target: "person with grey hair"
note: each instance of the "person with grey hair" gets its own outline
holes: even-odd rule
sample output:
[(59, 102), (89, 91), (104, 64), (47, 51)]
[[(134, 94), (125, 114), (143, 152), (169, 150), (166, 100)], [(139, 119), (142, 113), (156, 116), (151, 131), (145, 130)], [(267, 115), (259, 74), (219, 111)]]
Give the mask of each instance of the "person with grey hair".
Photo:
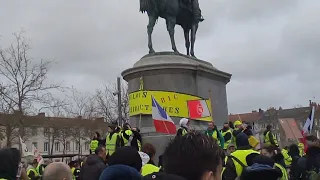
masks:
[(70, 167), (66, 164), (62, 162), (54, 162), (50, 164), (49, 164), (45, 169), (43, 173), (42, 180), (72, 180), (72, 175)]

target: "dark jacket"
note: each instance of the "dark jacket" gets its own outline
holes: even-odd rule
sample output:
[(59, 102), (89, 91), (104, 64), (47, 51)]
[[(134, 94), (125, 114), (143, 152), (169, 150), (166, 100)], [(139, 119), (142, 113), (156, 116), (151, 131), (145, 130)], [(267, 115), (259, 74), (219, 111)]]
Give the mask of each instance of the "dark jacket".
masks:
[(0, 150), (0, 178), (2, 178), (10, 180), (15, 180), (18, 171), (18, 167), (20, 162), (20, 153), (18, 149), (12, 148), (4, 148)]
[(249, 136), (253, 136), (252, 127), (253, 126), (248, 125), (246, 129), (242, 131), (244, 132), (242, 133), (245, 133), (249, 138)]
[(234, 137), (238, 137), (236, 136), (241, 133), (241, 131), (242, 133), (244, 129), (242, 128), (238, 128), (240, 129), (234, 129), (233, 134)]
[(142, 138), (139, 132), (135, 131), (131, 131), (133, 132), (133, 138), (131, 142), (131, 146), (138, 150), (139, 152), (139, 148), (138, 141), (140, 141), (140, 147), (142, 144)]
[(103, 160), (97, 155), (93, 154), (88, 157), (81, 168), (79, 178), (81, 180), (99, 180), (99, 178), (101, 174), (107, 166)]
[(318, 173), (317, 169), (320, 169), (320, 147), (312, 146), (310, 147), (309, 147), (306, 153), (306, 156), (299, 158), (294, 166), (297, 166), (295, 167), (294, 168), (295, 172), (291, 174), (294, 177), (291, 179), (307, 179), (308, 173), (306, 172), (311, 171), (315, 171)]
[(175, 175), (163, 173), (164, 172), (157, 172), (159, 173), (154, 173), (146, 176), (142, 179), (144, 180), (186, 180), (185, 178)]
[(114, 165), (110, 166), (104, 170), (100, 177), (100, 180), (141, 180), (142, 178), (141, 174), (134, 168), (131, 167), (126, 165), (118, 164), (119, 165)]

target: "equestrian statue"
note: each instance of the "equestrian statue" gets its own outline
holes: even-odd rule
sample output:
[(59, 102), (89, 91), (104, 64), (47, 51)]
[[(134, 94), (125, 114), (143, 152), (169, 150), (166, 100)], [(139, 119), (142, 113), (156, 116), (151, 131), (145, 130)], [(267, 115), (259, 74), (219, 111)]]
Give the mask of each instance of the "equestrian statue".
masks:
[[(148, 39), (148, 43), (149, 53), (153, 53), (155, 52), (153, 48), (152, 41), (152, 32), (158, 18), (160, 17), (166, 20), (167, 31), (169, 32), (173, 52), (179, 53), (176, 47), (174, 36), (174, 29), (176, 24), (182, 26), (184, 33), (186, 50), (188, 55), (195, 57), (194, 52), (194, 45), (196, 37), (196, 33), (198, 28), (198, 24), (204, 20), (201, 15), (201, 9), (200, 11), (198, 0), (140, 0), (140, 12), (144, 13), (146, 12), (149, 18), (149, 22), (147, 27)], [(191, 40), (191, 50), (190, 47), (190, 38)]]

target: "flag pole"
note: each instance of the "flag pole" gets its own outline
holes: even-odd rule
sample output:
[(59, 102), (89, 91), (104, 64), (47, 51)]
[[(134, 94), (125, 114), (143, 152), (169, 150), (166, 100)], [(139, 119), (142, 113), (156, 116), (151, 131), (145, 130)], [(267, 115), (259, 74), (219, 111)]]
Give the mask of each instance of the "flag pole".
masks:
[[(142, 75), (141, 73), (140, 81), (140, 85), (139, 90), (142, 91), (144, 90), (144, 84)], [(139, 127), (138, 125), (139, 129), (141, 129), (141, 125), (142, 115), (140, 111), (139, 116)]]
[(240, 115), (238, 113), (238, 117), (241, 122), (242, 122)]
[(212, 105), (210, 107), (211, 111), (211, 115), (212, 121), (214, 124), (213, 111), (213, 106), (211, 94), (211, 89), (208, 90), (210, 104)]

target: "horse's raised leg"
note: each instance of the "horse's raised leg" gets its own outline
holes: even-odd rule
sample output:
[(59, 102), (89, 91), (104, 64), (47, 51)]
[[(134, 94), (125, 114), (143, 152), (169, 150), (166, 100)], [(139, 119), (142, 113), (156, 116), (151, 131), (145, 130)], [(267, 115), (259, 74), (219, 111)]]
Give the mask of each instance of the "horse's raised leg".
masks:
[(193, 23), (191, 30), (191, 50), (190, 52), (191, 56), (195, 57), (194, 52), (194, 46), (196, 38), (196, 34), (198, 27), (198, 23), (194, 24)]
[(184, 30), (185, 44), (186, 49), (187, 53), (187, 55), (190, 55), (190, 50), (189, 52), (190, 48), (190, 37), (189, 32), (190, 34), (190, 29), (185, 27), (182, 29)]
[(176, 17), (172, 17), (170, 16), (166, 18), (166, 21), (167, 29), (169, 33), (170, 38), (172, 46), (172, 50), (177, 53), (179, 53), (176, 47), (174, 35), (175, 26), (176, 22)]
[(155, 52), (153, 48), (152, 39), (152, 35), (153, 29), (155, 25), (157, 18), (156, 16), (148, 16), (149, 18), (149, 22), (147, 27), (148, 39), (148, 43), (149, 53), (153, 53)]

